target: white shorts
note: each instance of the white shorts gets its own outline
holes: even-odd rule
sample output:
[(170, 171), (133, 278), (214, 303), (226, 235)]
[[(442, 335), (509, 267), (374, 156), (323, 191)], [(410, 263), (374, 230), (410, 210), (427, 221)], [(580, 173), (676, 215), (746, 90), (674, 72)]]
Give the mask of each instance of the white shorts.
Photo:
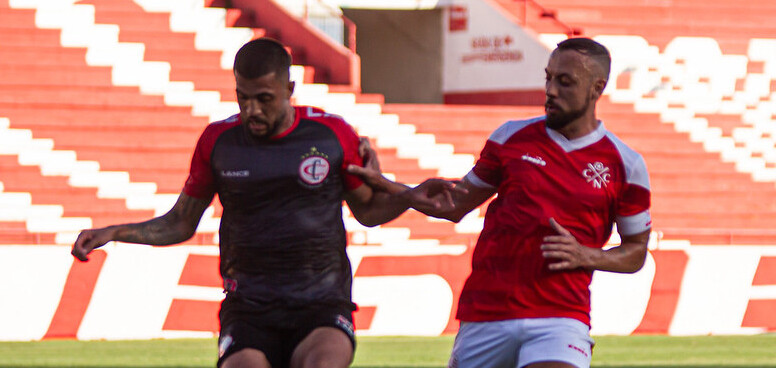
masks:
[(589, 327), (580, 321), (569, 318), (531, 318), (529, 319), (516, 319), (488, 322), (463, 322), (456, 337), (448, 367), (453, 368), (520, 368), (529, 364), (546, 361), (558, 361), (568, 363), (579, 368), (590, 368), (594, 340), (589, 335)]

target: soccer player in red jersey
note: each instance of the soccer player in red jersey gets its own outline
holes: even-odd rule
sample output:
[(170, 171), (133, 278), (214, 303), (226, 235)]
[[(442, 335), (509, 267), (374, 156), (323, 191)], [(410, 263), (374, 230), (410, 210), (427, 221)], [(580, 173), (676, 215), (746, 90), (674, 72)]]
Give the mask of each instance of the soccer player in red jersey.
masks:
[(220, 310), (219, 367), (286, 368), (347, 367), (352, 360), (355, 344), (352, 313), (355, 307), (351, 299), (352, 270), (346, 252), (346, 234), (342, 217), (342, 200), (346, 201), (356, 219), (367, 227), (391, 221), (411, 205), (429, 210), (443, 204), (430, 197), (453, 187), (448, 181), (432, 179), (412, 189), (394, 194), (373, 190), (358, 177), (346, 171), (347, 166), (363, 164), (358, 137), (353, 129), (338, 116), (329, 114), (317, 108), (290, 105), (294, 84), (289, 78), (291, 58), (280, 42), (265, 38), (248, 42), (237, 53), (234, 66), (239, 114), (207, 126), (196, 145), (188, 178), (176, 203), (168, 213), (145, 222), (82, 231), (73, 246), (72, 255), (85, 262), (90, 251), (112, 241), (160, 245), (180, 243), (192, 237), (203, 214), (217, 192), (223, 208), (220, 230), (220, 270), (226, 294)]
[[(637, 272), (644, 264), (651, 227), (649, 179), (643, 158), (607, 130), (595, 114), (595, 107), (608, 81), (611, 60), (607, 48), (590, 39), (576, 38), (561, 42), (551, 55), (546, 68), (546, 115), (532, 119), (506, 122), (489, 137), (476, 164), (459, 185), (467, 190), (465, 194), (453, 193), (454, 206), (425, 211), (428, 215), (458, 221), (492, 196), (498, 194), (488, 207), (483, 228), (473, 253), (472, 271), (460, 295), (457, 317), (461, 323), (449, 363), (450, 368), (581, 368), (590, 366), (593, 342), (589, 335), (590, 316), (590, 284), (594, 270), (627, 273)], [(365, 169), (351, 168), (375, 186), (398, 192), (406, 188), (383, 179), (375, 162)], [(615, 223), (622, 240), (619, 246), (603, 250)]]

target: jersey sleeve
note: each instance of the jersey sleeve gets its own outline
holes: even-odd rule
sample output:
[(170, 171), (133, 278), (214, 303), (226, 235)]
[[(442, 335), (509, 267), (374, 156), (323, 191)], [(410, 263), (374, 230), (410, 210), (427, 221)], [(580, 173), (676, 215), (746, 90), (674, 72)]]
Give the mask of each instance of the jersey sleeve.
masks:
[(198, 141), (192, 158), (188, 177), (184, 186), (183, 192), (188, 195), (200, 199), (210, 199), (215, 193), (215, 184), (210, 162), (211, 162), (211, 155), (219, 132), (215, 130), (212, 124), (203, 132)]
[(466, 175), (466, 179), (474, 185), (478, 187), (487, 188), (495, 188), (500, 184), (502, 177), (502, 172), (499, 154), (502, 145), (492, 140), (488, 140), (485, 145), (473, 169)]
[(351, 174), (347, 171), (347, 167), (352, 164), (360, 166), (363, 166), (363, 160), (358, 151), (359, 143), (359, 137), (353, 128), (343, 121), (344, 129), (342, 129), (341, 138), (341, 142), (343, 150), (343, 161), (341, 169), (344, 185), (347, 190), (352, 190), (357, 188), (363, 184), (363, 180), (359, 176)]
[(651, 203), (651, 193), (646, 165), (642, 157), (639, 155), (629, 162), (625, 162), (626, 168), (626, 181), (623, 186), (618, 199), (616, 209), (616, 221), (618, 228), (618, 232), (623, 235), (630, 235), (639, 233), (647, 230), (651, 228), (651, 217), (649, 211)]
[(342, 177), (345, 189), (349, 191), (357, 188), (363, 184), (363, 180), (359, 176), (351, 174), (347, 171), (347, 167), (352, 164), (360, 166), (363, 166), (363, 160), (358, 153), (359, 141), (359, 137), (351, 125), (350, 125), (340, 116), (334, 114), (330, 114), (319, 108), (307, 106), (298, 106), (297, 112), (307, 118), (311, 118), (327, 126), (333, 131), (337, 138), (343, 151), (343, 156), (342, 165), (339, 169)]

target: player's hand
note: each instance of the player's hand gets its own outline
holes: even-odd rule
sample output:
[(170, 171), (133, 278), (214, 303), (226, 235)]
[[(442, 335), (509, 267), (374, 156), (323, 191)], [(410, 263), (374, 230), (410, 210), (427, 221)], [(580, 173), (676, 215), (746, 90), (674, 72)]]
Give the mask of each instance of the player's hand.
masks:
[(410, 202), (412, 207), (421, 212), (425, 213), (429, 212), (442, 213), (455, 209), (455, 203), (454, 196), (456, 193), (461, 194), (469, 193), (466, 189), (458, 185), (461, 181), (452, 181), (436, 178), (432, 178), (425, 181), (406, 193)]
[(554, 218), (550, 218), (549, 222), (551, 226), (558, 234), (544, 237), (540, 248), (545, 259), (557, 260), (549, 264), (548, 268), (555, 271), (576, 269), (581, 267), (586, 268), (590, 268), (593, 264), (593, 258), (599, 250), (587, 247), (580, 244), (570, 232), (559, 224)]
[(359, 137), (359, 148), (358, 146), (359, 156), (362, 158), (364, 167), (369, 168), (378, 172), (381, 172), (378, 159), (377, 158), (376, 152), (371, 146), (369, 139), (366, 137)]
[(100, 229), (96, 229), (84, 230), (80, 233), (73, 246), (71, 253), (74, 257), (83, 262), (88, 261), (88, 254), (95, 249), (101, 247), (111, 240), (112, 242), (112, 231), (108, 228), (104, 228)]
[(347, 167), (347, 171), (352, 174), (360, 176), (365, 182), (368, 185), (374, 189), (378, 190), (383, 187), (385, 178), (383, 177), (376, 152), (371, 146), (368, 138), (364, 137), (360, 137), (358, 150), (363, 162), (363, 167), (356, 165), (350, 165)]

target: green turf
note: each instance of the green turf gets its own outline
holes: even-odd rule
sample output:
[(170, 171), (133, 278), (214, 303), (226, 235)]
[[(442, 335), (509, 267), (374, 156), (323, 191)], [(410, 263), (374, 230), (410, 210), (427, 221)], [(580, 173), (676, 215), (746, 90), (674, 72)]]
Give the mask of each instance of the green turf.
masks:
[[(216, 352), (215, 339), (180, 339), (174, 340), (127, 341), (90, 341), (0, 342), (0, 368), (65, 367), (121, 367), (125, 368), (214, 367)], [(751, 336), (673, 337), (660, 336), (598, 337), (594, 352), (593, 367), (645, 368), (649, 367), (664, 368), (696, 367), (700, 368), (763, 367), (776, 368), (776, 335)], [(409, 337), (359, 337), (354, 368), (444, 368), (454, 339), (450, 336), (435, 338)]]
[(141, 367), (145, 368), (168, 367), (215, 367), (216, 343), (214, 339), (177, 339), (175, 340), (101, 341), (74, 341), (70, 340), (30, 342), (12, 342), (0, 343), (0, 368), (60, 367)]
[(634, 368), (659, 367), (663, 368), (684, 367), (701, 367), (705, 368), (722, 367), (776, 367), (776, 334), (749, 336), (711, 336), (677, 337), (657, 336), (597, 337), (593, 361), (593, 367), (623, 367)]
[(356, 355), (354, 361), (353, 367), (360, 368), (395, 367), (429, 368), (446, 367), (453, 342), (453, 336), (445, 336), (441, 337), (365, 337), (359, 338)]

